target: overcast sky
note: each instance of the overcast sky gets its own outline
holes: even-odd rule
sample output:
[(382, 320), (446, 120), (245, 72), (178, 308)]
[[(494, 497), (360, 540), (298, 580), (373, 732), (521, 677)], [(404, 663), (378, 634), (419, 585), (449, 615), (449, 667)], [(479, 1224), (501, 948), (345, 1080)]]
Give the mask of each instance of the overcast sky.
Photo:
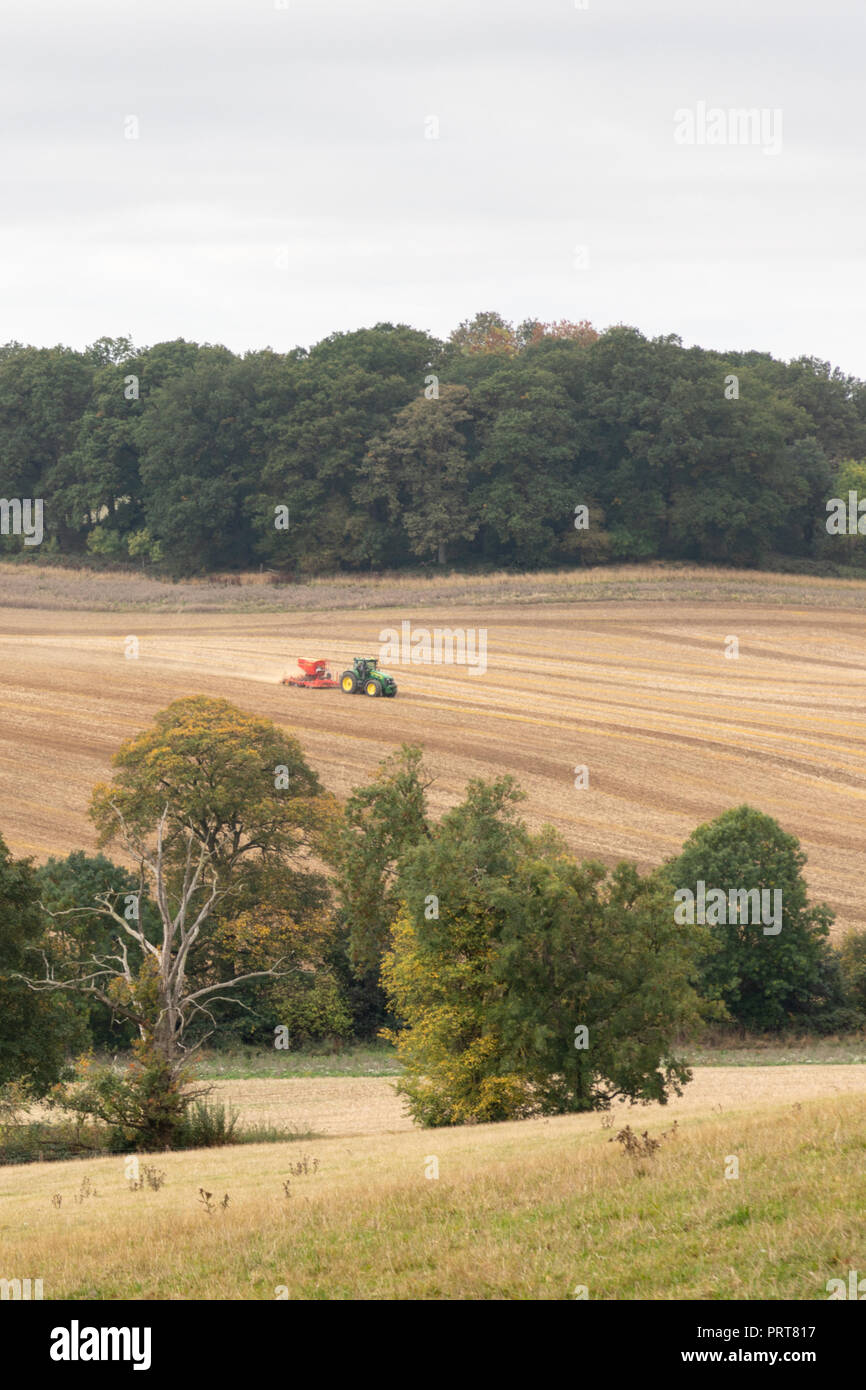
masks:
[[(179, 336), (246, 349), (269, 345), (280, 350), (378, 321), (407, 322), (442, 336), (480, 309), (496, 308), (508, 318), (589, 318), (598, 329), (619, 321), (707, 346), (764, 349), (786, 358), (808, 352), (866, 378), (864, 0), (589, 0), (586, 10), (567, 0), (0, 0), (2, 232), (0, 236), (1, 340), (81, 346), (102, 335), (129, 335), (140, 345)], [(764, 111), (768, 139), (736, 144), (726, 113), (739, 107)], [(722, 143), (699, 143), (703, 108)], [(683, 111), (695, 115), (691, 145)]]

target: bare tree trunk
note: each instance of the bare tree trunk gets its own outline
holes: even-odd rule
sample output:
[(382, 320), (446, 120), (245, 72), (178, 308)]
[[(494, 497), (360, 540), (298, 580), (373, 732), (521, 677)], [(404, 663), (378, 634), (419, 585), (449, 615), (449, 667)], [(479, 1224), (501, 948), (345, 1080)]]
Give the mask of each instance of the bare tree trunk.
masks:
[[(149, 1042), (174, 1076), (180, 1075), (191, 1053), (201, 1047), (204, 1037), (190, 1049), (183, 1045), (183, 1031), (193, 1015), (208, 1012), (208, 1004), (227, 997), (223, 993), (251, 980), (284, 975), (280, 960), (275, 967), (249, 972), (189, 992), (186, 977), (187, 959), (217, 903), (226, 895), (219, 883), (210, 848), (201, 844), (196, 860), (194, 836), (189, 836), (181, 886), (172, 903), (167, 883), (163, 841), (169, 809), (167, 805), (157, 827), (156, 849), (152, 853), (136, 834), (131, 833), (120, 811), (115, 807), (126, 849), (139, 860), (139, 904), (147, 877), (151, 879), (154, 898), (162, 923), (162, 939), (157, 945), (147, 939), (139, 916), (130, 922), (118, 909), (109, 894), (96, 898), (97, 910), (118, 927), (117, 954), (86, 961), (84, 974), (69, 980), (56, 980), (46, 965), (46, 976), (38, 981), (19, 975), (32, 989), (67, 989), (97, 997), (121, 1016), (136, 1024), (143, 1042)], [(156, 986), (156, 1009), (136, 999), (136, 988), (141, 985), (141, 969), (135, 975), (128, 959), (128, 937), (137, 945), (144, 963), (150, 962)], [(124, 980), (131, 1003), (112, 996), (108, 989), (112, 980)], [(93, 911), (92, 907), (70, 911)]]

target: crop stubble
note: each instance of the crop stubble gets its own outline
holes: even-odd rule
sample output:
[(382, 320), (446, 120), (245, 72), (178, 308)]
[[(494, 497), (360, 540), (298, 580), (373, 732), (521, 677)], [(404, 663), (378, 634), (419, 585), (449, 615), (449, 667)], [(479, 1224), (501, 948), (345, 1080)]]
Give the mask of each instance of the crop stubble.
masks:
[[(41, 858), (96, 845), (86, 808), (92, 785), (107, 776), (112, 753), (171, 700), (198, 693), (224, 698), (295, 730), (327, 787), (341, 795), (370, 776), (379, 760), (402, 742), (422, 744), (436, 780), (430, 795), (434, 814), (455, 803), (469, 777), (513, 773), (528, 794), (523, 810), (529, 822), (557, 825), (577, 855), (612, 861), (627, 856), (647, 869), (675, 852), (694, 826), (745, 800), (779, 819), (807, 850), (810, 890), (837, 910), (837, 932), (866, 921), (861, 891), (866, 837), (866, 709), (866, 627), (858, 605), (796, 608), (746, 603), (616, 601), (423, 608), (265, 613), (119, 613), (0, 608), (0, 829), (13, 851)], [(394, 702), (288, 688), (277, 683), (299, 656), (328, 656), (337, 671), (356, 654), (376, 654), (381, 630), (408, 617), (414, 626), (488, 629), (488, 671), (474, 676), (461, 666), (391, 666), (401, 689)], [(590, 788), (574, 788), (574, 767), (589, 766)], [(140, 659), (123, 656), (127, 636), (140, 639)], [(739, 638), (739, 659), (724, 657), (729, 634)]]

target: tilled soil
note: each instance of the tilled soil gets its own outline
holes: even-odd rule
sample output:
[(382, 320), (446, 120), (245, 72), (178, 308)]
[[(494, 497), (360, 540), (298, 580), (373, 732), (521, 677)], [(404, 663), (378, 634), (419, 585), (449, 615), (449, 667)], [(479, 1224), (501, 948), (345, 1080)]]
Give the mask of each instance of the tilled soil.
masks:
[[(622, 601), (421, 608), (268, 613), (119, 613), (0, 608), (0, 831), (14, 853), (42, 858), (96, 845), (86, 810), (93, 784), (109, 776), (111, 754), (173, 699), (200, 693), (224, 698), (295, 731), (326, 786), (340, 795), (371, 776), (379, 760), (404, 742), (422, 744), (435, 781), (429, 796), (434, 815), (459, 800), (468, 777), (514, 774), (528, 795), (522, 811), (532, 824), (554, 823), (577, 855), (612, 862), (624, 856), (647, 868), (674, 854), (695, 826), (744, 801), (772, 815), (803, 843), (811, 892), (837, 910), (836, 932), (866, 922), (861, 886), (866, 862), (866, 621), (839, 593), (837, 606), (800, 608), (744, 603)], [(417, 627), (485, 630), (488, 670), (473, 672), (465, 665), (387, 663), (400, 687), (394, 701), (281, 686), (299, 656), (328, 657), (337, 675), (355, 654), (378, 655), (383, 628)], [(589, 787), (575, 786), (577, 767), (588, 768)], [(138, 657), (127, 657), (131, 637), (138, 639)]]

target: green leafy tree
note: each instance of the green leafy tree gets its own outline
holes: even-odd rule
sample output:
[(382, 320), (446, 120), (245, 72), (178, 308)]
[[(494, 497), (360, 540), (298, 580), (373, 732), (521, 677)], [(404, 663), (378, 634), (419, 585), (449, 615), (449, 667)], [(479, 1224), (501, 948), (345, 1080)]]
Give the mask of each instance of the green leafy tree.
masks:
[(435, 556), (439, 564), (445, 563), (449, 544), (473, 540), (480, 522), (471, 499), (472, 464), (470, 435), (472, 418), (468, 389), (457, 385), (442, 386), (438, 398), (419, 397), (399, 412), (391, 428), (370, 443), (364, 466), (366, 483), (358, 492), (359, 497), (386, 505), (391, 523), (398, 523), (404, 529), (411, 552), (418, 557)]
[(416, 1120), (430, 1126), (607, 1108), (615, 1097), (664, 1103), (671, 1091), (678, 1093), (691, 1074), (674, 1052), (674, 1038), (695, 1029), (705, 1016), (695, 988), (697, 956), (705, 934), (674, 925), (669, 885), (656, 874), (643, 879), (632, 866), (623, 863), (609, 874), (601, 864), (572, 862), (557, 834), (548, 828), (533, 837), (514, 813), (520, 792), (508, 778), (493, 784), (471, 783), (465, 802), (444, 818), (432, 836), (405, 855), (398, 878), (404, 901), (383, 970), (395, 1013), (407, 1026), (394, 1035), (405, 1071), (400, 1087)]
[[(860, 523), (866, 531), (866, 507), (863, 514), (856, 511), (861, 500), (866, 501), (866, 462), (847, 458), (839, 464), (827, 486), (826, 493), (815, 508), (818, 516), (816, 545), (820, 556), (843, 563), (862, 566), (866, 563), (866, 534), (860, 534)], [(849, 496), (852, 491), (855, 495), (856, 530), (850, 531)], [(843, 505), (828, 511), (827, 506), (833, 499)], [(828, 531), (828, 522), (833, 529)]]
[[(445, 343), (405, 324), (380, 323), (281, 354), (268, 350), (237, 356), (224, 347), (177, 340), (137, 349), (128, 338), (99, 338), (82, 352), (9, 343), (0, 347), (0, 444), (6, 496), (44, 501), (46, 534), (39, 555), (91, 554), (106, 565), (136, 561), (179, 575), (260, 563), (289, 575), (404, 566), (429, 558), (524, 566), (662, 557), (757, 565), (781, 556), (860, 564), (862, 536), (829, 537), (824, 526), (833, 473), (866, 456), (866, 384), (811, 356), (782, 363), (767, 353), (687, 349), (674, 334), (649, 339), (624, 324), (598, 334), (586, 320), (511, 323), (492, 310), (463, 321)], [(605, 522), (598, 533), (567, 530), (575, 505), (591, 503)], [(2, 551), (37, 559), (17, 535), (0, 536)]]
[(478, 380), (473, 389), (473, 405), (477, 416), (476, 433), (479, 443), (476, 462), (480, 480), (472, 496), (472, 505), (496, 547), (509, 561), (522, 566), (542, 565), (572, 540), (576, 505), (584, 501), (579, 481), (579, 460), (581, 428), (568, 395), (555, 376), (521, 357), (497, 362), (497, 370)]
[[(135, 356), (128, 360), (108, 360), (95, 371), (91, 404), (80, 419), (73, 446), (63, 459), (62, 482), (57, 491), (58, 501), (65, 511), (76, 515), (84, 532), (87, 549), (92, 553), (118, 559), (128, 558), (127, 535), (143, 527), (144, 511), (136, 431), (144, 406), (140, 393), (141, 360)], [(134, 375), (139, 383), (139, 391), (130, 393), (129, 375)]]
[[(41, 349), (17, 346), (16, 350), (0, 355), (0, 457), (2, 461), (2, 496), (43, 500), (46, 541), (67, 550), (80, 549), (83, 544), (84, 521), (68, 498), (63, 497), (64, 459), (72, 446), (80, 421), (90, 402), (94, 369), (88, 357), (63, 347)], [(24, 549), (20, 537), (0, 536), (0, 550)]]
[[(280, 377), (261, 406), (266, 443), (260, 487), (254, 488), (248, 505), (257, 533), (257, 553), (277, 567), (313, 572), (405, 562), (408, 554), (404, 535), (388, 516), (387, 499), (365, 487), (364, 460), (370, 440), (389, 428), (398, 412), (418, 395), (442, 348), (435, 338), (405, 326), (381, 323), (370, 329), (331, 335), (308, 351), (289, 354)], [(288, 506), (291, 514), (288, 531), (274, 528), (274, 505)]]
[(647, 450), (648, 463), (664, 481), (667, 517), (665, 552), (713, 560), (727, 560), (754, 565), (770, 552), (788, 528), (799, 504), (802, 515), (807, 488), (792, 466), (802, 461), (788, 446), (808, 432), (808, 418), (749, 368), (739, 368), (739, 398), (725, 397), (723, 385), (734, 369), (722, 359), (698, 350), (679, 354), (676, 377), (660, 410), (657, 434)]
[(866, 931), (849, 931), (843, 939), (839, 950), (840, 966), (847, 997), (852, 1007), (856, 1009), (862, 1019), (866, 1017)]
[(491, 973), (497, 989), (489, 1016), (500, 1034), (506, 1067), (529, 1080), (535, 1108), (546, 1114), (608, 1108), (614, 1098), (665, 1104), (671, 1091), (678, 1095), (691, 1074), (683, 1060), (675, 1055), (674, 1040), (694, 1032), (705, 1021), (696, 988), (698, 955), (706, 934), (696, 927), (684, 930), (673, 922), (669, 885), (658, 875), (642, 877), (631, 864), (621, 863), (610, 874), (600, 863), (577, 864), (563, 856), (524, 860), (491, 897), (498, 925), (498, 946)]
[(136, 431), (144, 500), (144, 520), (151, 537), (160, 542), (174, 572), (187, 574), (210, 568), (243, 564), (251, 553), (253, 537), (243, 504), (261, 467), (264, 443), (256, 416), (256, 359), (237, 360), (225, 348), (199, 353), (195, 365), (153, 391)]
[(328, 847), (328, 857), (334, 869), (339, 900), (348, 927), (350, 960), (358, 972), (378, 971), (400, 901), (395, 874), (401, 858), (411, 847), (430, 835), (425, 794), (431, 783), (419, 748), (403, 745), (400, 752), (383, 760), (372, 783), (352, 790)]
[(135, 357), (136, 351), (131, 339), (125, 336), (114, 338), (103, 336), (88, 346), (85, 350), (85, 355), (94, 361), (98, 366), (119, 365)]
[[(779, 1030), (800, 1017), (819, 1012), (825, 990), (827, 943), (833, 915), (825, 903), (810, 904), (803, 869), (806, 859), (796, 839), (782, 830), (774, 819), (744, 804), (697, 828), (687, 840), (680, 855), (665, 868), (674, 890), (688, 890), (697, 897), (699, 881), (707, 895), (713, 888), (724, 892), (728, 905), (715, 924), (707, 911), (711, 945), (701, 964), (702, 988), (707, 997), (722, 1000), (732, 1018), (746, 1030)], [(781, 928), (776, 932), (774, 923), (754, 919), (757, 914), (740, 899), (730, 900), (731, 891), (767, 891), (768, 918), (776, 903), (773, 893), (781, 893)]]
[(282, 1036), (289, 1047), (317, 1040), (345, 1039), (351, 1034), (352, 1020), (348, 999), (339, 973), (340, 935), (333, 913), (322, 912), (297, 919), (283, 908), (265, 904), (246, 910), (219, 924), (214, 934), (215, 957), (221, 968), (246, 972), (266, 965), (276, 970), (274, 976), (261, 978), (238, 996), (248, 1007), (220, 1024), (220, 1037), (237, 1036), (244, 1042), (275, 1047), (277, 1028), (286, 1030)]
[[(55, 968), (65, 969), (72, 962), (80, 964), (93, 956), (108, 955), (112, 947), (113, 934), (109, 922), (97, 906), (98, 900), (107, 894), (122, 913), (142, 919), (148, 939), (157, 940), (159, 915), (148, 895), (140, 896), (141, 882), (127, 869), (113, 863), (103, 855), (89, 856), (81, 851), (74, 851), (63, 859), (50, 858), (34, 872), (41, 909), (47, 914), (45, 948)], [(131, 1024), (118, 1021), (110, 1008), (97, 999), (82, 997), (68, 1001), (81, 1017), (90, 1044), (103, 1048), (129, 1046), (136, 1034)]]
[(431, 834), (425, 794), (432, 780), (424, 766), (420, 748), (403, 745), (399, 752), (382, 761), (371, 784), (355, 788), (349, 796), (327, 842), (326, 857), (333, 870), (340, 922), (345, 936), (346, 966), (344, 991), (351, 1005), (357, 1033), (374, 1036), (385, 1020), (386, 1002), (380, 979), (382, 959), (390, 944), (391, 928), (400, 908), (396, 871), (405, 852)]
[(522, 794), (509, 777), (489, 784), (473, 780), (463, 803), (445, 815), (432, 834), (406, 853), (400, 869), (399, 886), (405, 905), (394, 924), (392, 946), (383, 963), (383, 977), (394, 1014), (404, 1025), (401, 1031), (385, 1030), (395, 1043), (404, 1072), (397, 1089), (406, 1099), (414, 1119), (423, 1125), (437, 1126), (508, 1119), (531, 1113), (532, 1102), (526, 1077), (506, 1067), (503, 1040), (490, 1012), (494, 996), (491, 969), (497, 946), (498, 924), (490, 898), (491, 888), (516, 868), (521, 850), (526, 852), (533, 842), (513, 811)]
[(44, 920), (39, 908), (39, 887), (35, 871), (29, 861), (13, 859), (4, 841), (0, 837), (0, 1085), (15, 1081), (31, 1093), (41, 1095), (58, 1081), (64, 1066), (66, 1053), (81, 1045), (84, 1035), (79, 1018), (60, 998), (49, 999), (31, 990), (24, 977), (50, 946), (44, 936)]
[(828, 456), (834, 459), (842, 459), (852, 455), (858, 458), (866, 457), (866, 399), (863, 382), (818, 358), (803, 356), (783, 364), (761, 354), (761, 359), (768, 374), (779, 375), (781, 387), (794, 403), (807, 412), (812, 423), (812, 432), (819, 439)]

